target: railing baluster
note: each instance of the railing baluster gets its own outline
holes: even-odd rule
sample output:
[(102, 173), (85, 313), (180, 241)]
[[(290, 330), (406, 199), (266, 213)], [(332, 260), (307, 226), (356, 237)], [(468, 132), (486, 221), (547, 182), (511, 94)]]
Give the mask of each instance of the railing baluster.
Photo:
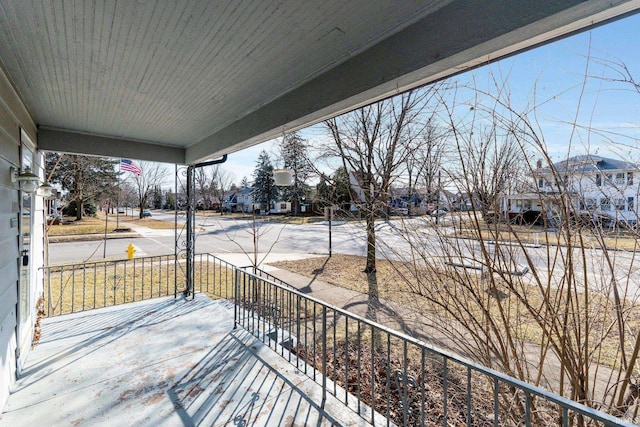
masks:
[(410, 398), (409, 389), (408, 379), (409, 375), (408, 370), (408, 354), (407, 341), (403, 341), (403, 392), (399, 393), (403, 402), (403, 425), (408, 426), (409, 407), (412, 402)]
[(423, 346), (421, 349), (421, 372), (419, 386), (420, 384), (421, 396), (421, 412), (420, 410), (421, 418), (421, 425), (424, 426), (425, 424), (425, 397), (426, 375), (425, 356), (426, 350)]
[[(301, 338), (301, 313), (300, 296), (296, 294), (296, 317), (295, 315), (296, 323), (296, 338), (295, 342), (296, 360), (296, 369), (300, 369), (299, 362), (300, 356), (299, 358), (298, 350), (300, 346)], [(292, 341), (291, 346), (292, 348), (294, 344)], [(291, 347), (289, 351), (291, 352)]]
[(73, 268), (72, 271), (72, 284), (71, 303), (71, 313), (75, 312), (74, 311), (75, 289), (75, 268)]
[(391, 373), (390, 366), (391, 362), (390, 358), (391, 344), (391, 338), (390, 334), (386, 334), (387, 336), (386, 366), (386, 404), (386, 410), (387, 426), (391, 425), (390, 424), (390, 409), (391, 405), (390, 398), (390, 383)]
[(337, 373), (338, 369), (334, 366), (337, 365), (336, 349), (337, 345), (336, 332), (336, 328), (337, 320), (335, 311), (332, 312), (333, 316), (333, 335), (332, 333), (333, 339), (332, 351), (333, 357), (333, 363), (334, 369), (332, 370), (333, 390), (333, 395), (337, 394), (336, 388), (337, 386)]
[(112, 306), (117, 304), (117, 296), (116, 294), (118, 281), (117, 276), (117, 265), (118, 265), (117, 261), (113, 263), (113, 302)]
[(49, 267), (45, 267), (44, 269), (44, 273), (46, 278), (47, 284), (47, 291), (48, 289), (47, 298), (47, 317), (51, 316), (50, 315), (51, 305), (52, 301), (51, 294), (51, 268)]
[(348, 404), (349, 376), (348, 372), (349, 370), (349, 362), (348, 358), (349, 354), (349, 332), (348, 321), (349, 317), (345, 315), (345, 347), (344, 356), (345, 376), (344, 380), (345, 388), (345, 404)]
[(322, 402), (321, 407), (325, 408), (326, 398), (327, 366), (327, 307), (323, 305), (322, 308), (322, 366)]
[(472, 419), (471, 396), (471, 367), (467, 367), (467, 385), (466, 394), (467, 416), (467, 426), (471, 426), (472, 424)]
[(494, 426), (497, 427), (499, 426), (499, 383), (497, 378), (494, 378), (493, 382), (494, 384)]
[(94, 263), (93, 266), (93, 307), (91, 308), (95, 309), (97, 304), (97, 274), (98, 268), (97, 263)]
[(103, 264), (103, 281), (102, 285), (103, 291), (103, 300), (102, 307), (106, 307), (107, 289), (107, 264), (105, 261)]
[(83, 277), (82, 296), (82, 311), (86, 310), (85, 309), (85, 297), (86, 291), (86, 269), (83, 268)]
[(372, 408), (371, 423), (374, 424), (375, 422), (375, 414), (376, 410), (375, 397), (375, 347), (374, 343), (375, 339), (375, 326), (372, 324), (370, 324), (371, 333), (370, 344), (371, 368), (370, 374), (370, 378), (371, 384), (370, 383)]
[(127, 270), (128, 264), (126, 260), (123, 264), (123, 302), (127, 302), (127, 285), (126, 287), (127, 281)]
[(357, 320), (357, 412), (360, 416), (361, 412), (361, 354), (362, 350), (361, 341), (361, 324), (360, 320)]
[[(317, 362), (316, 352), (317, 332), (317, 311), (316, 306), (317, 308), (317, 302), (313, 302), (313, 355), (313, 360), (314, 366)], [(317, 369), (313, 369), (313, 377), (314, 381), (317, 381), (316, 377), (316, 373)]]
[(443, 427), (447, 427), (448, 423), (448, 364), (448, 359), (446, 355), (443, 358)]

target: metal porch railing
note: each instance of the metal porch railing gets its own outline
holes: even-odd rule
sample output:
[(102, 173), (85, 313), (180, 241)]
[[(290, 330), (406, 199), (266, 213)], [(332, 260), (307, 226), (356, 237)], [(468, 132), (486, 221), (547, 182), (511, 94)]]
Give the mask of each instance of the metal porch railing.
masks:
[[(329, 392), (371, 423), (379, 425), (382, 416), (385, 425), (437, 425), (496, 426), (500, 425), (629, 426), (633, 424), (572, 401), (444, 351), (384, 326), (299, 292), (289, 285), (259, 269), (239, 268), (210, 254), (197, 254), (194, 263), (195, 291), (235, 300), (235, 324), (249, 331), (321, 386), (324, 400)], [(45, 313), (52, 316), (162, 296), (176, 295), (186, 289), (183, 260), (171, 255), (44, 267)], [(375, 305), (371, 305), (372, 318), (375, 313)]]
[(323, 387), (323, 403), (327, 393), (334, 395), (374, 425), (376, 412), (386, 417), (386, 425), (419, 425), (514, 426), (521, 425), (532, 426), (547, 425), (570, 426), (594, 425), (607, 426), (630, 426), (634, 425), (449, 353), (359, 316), (242, 269), (236, 271), (235, 298), (235, 323), (248, 330)]
[[(43, 267), (45, 312), (48, 317), (88, 310), (182, 293), (186, 288), (186, 261), (174, 255), (138, 257), (130, 259), (108, 260), (70, 264), (62, 264)], [(195, 254), (194, 269), (196, 291), (224, 298), (231, 298), (234, 266), (210, 254)]]

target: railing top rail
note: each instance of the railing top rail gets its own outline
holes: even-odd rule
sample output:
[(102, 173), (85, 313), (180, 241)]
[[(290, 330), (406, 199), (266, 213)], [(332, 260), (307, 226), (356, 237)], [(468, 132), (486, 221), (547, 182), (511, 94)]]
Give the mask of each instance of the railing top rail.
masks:
[(94, 264), (104, 264), (125, 262), (130, 261), (137, 260), (141, 260), (155, 258), (173, 258), (176, 256), (173, 254), (166, 254), (162, 255), (149, 255), (142, 257), (129, 258), (105, 259), (77, 262), (73, 262), (50, 264), (41, 266), (39, 269), (44, 269), (65, 267), (80, 266), (84, 266)]
[(285, 286), (250, 272), (237, 268), (241, 273), (281, 289), (325, 307), (342, 315), (376, 328), (390, 335), (447, 358), (459, 364), (532, 394), (542, 397), (547, 400), (565, 407), (577, 413), (587, 416), (591, 419), (605, 423), (606, 426), (610, 425), (634, 427), (634, 424), (561, 396), (557, 395), (539, 387), (510, 376), (454, 354), (435, 346), (402, 333), (343, 309), (332, 305), (311, 296), (304, 294), (293, 288)]

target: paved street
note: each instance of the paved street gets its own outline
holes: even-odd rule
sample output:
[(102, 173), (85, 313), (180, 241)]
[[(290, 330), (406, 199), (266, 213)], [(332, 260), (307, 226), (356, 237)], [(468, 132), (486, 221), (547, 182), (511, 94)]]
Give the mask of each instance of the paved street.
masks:
[[(218, 254), (232, 253), (245, 254), (246, 263), (250, 263), (255, 241), (258, 253), (289, 254), (327, 254), (329, 246), (329, 227), (327, 222), (307, 224), (283, 224), (266, 220), (255, 221), (214, 216), (196, 218), (197, 234), (196, 251)], [(396, 260), (408, 260), (423, 256), (440, 263), (481, 269), (486, 258), (480, 245), (475, 241), (468, 239), (456, 239), (453, 227), (442, 225), (436, 231), (428, 218), (416, 218), (408, 220), (396, 219), (377, 223), (378, 257)], [(543, 278), (550, 272), (556, 283), (562, 279), (567, 255), (567, 248), (554, 246), (528, 247), (524, 249), (517, 246), (495, 245), (486, 245), (487, 254), (496, 269), (510, 274), (527, 274), (533, 279), (530, 270), (536, 270), (539, 277)], [(173, 229), (164, 230), (136, 227), (139, 238), (107, 239), (106, 257), (124, 258), (127, 246), (131, 243), (136, 247), (136, 256), (173, 254), (176, 238)], [(362, 255), (366, 254), (366, 238), (363, 222), (335, 221), (332, 226), (332, 253)], [(101, 240), (49, 244), (49, 263), (74, 262), (99, 259), (103, 257), (105, 243)], [(638, 291), (638, 266), (633, 252), (609, 251), (608, 255), (615, 266), (617, 284), (622, 288), (627, 288), (632, 296)], [(604, 251), (587, 248), (586, 253), (588, 279), (584, 280), (594, 291), (608, 286), (612, 281)], [(154, 213), (154, 219), (173, 220), (173, 215)], [(582, 259), (578, 249), (574, 249), (574, 258), (579, 264)], [(177, 237), (182, 246), (184, 238), (183, 232)]]

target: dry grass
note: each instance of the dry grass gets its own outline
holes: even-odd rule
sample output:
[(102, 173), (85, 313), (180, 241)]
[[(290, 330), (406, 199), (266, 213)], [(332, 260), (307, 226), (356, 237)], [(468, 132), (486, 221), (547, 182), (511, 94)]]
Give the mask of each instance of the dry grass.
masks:
[[(77, 235), (84, 234), (93, 234), (104, 233), (105, 229), (105, 223), (104, 218), (90, 217), (85, 217), (81, 220), (75, 220), (75, 218), (67, 217), (63, 218), (63, 224), (48, 226), (48, 232), (49, 236)], [(112, 233), (116, 228), (115, 222), (107, 222), (107, 232)]]
[[(460, 287), (460, 273), (446, 270), (415, 269), (413, 265), (377, 259), (377, 281), (381, 298), (427, 314), (450, 325), (454, 322), (454, 317), (445, 307), (480, 320), (488, 316), (495, 320), (500, 318), (502, 313), (506, 314), (503, 327), (511, 329), (509, 333), (521, 340), (542, 345), (542, 329), (536, 318), (512, 292), (525, 295), (531, 307), (543, 307), (544, 298), (539, 289), (533, 285), (521, 282), (510, 290), (503, 280), (497, 279), (490, 285), (482, 280), (479, 274), (473, 273), (464, 276), (465, 285)], [(335, 255), (330, 258), (310, 258), (294, 261), (282, 261), (271, 265), (358, 292), (367, 293), (368, 287), (367, 275), (361, 271), (365, 264), (365, 257), (348, 255)], [(619, 361), (619, 341), (616, 331), (608, 328), (615, 319), (611, 302), (603, 297), (591, 296), (591, 313), (580, 313), (591, 320), (590, 337), (591, 342), (604, 337), (600, 363), (617, 368)], [(640, 310), (628, 302), (627, 325), (634, 330), (640, 329)], [(550, 299), (561, 301), (565, 295), (553, 293)], [(627, 340), (627, 355), (632, 351), (633, 340)], [(496, 294), (505, 299), (502, 304), (498, 304)], [(432, 291), (439, 288), (447, 290), (443, 292)]]
[[(174, 229), (174, 221), (167, 221), (159, 220), (151, 218), (142, 218), (142, 219), (135, 217), (121, 217), (119, 221), (120, 223), (120, 227), (126, 226), (130, 224), (143, 226), (148, 228), (157, 229)], [(178, 222), (178, 228), (181, 228), (184, 222), (183, 218), (182, 222)], [(110, 221), (116, 222), (115, 217), (110, 217)]]

